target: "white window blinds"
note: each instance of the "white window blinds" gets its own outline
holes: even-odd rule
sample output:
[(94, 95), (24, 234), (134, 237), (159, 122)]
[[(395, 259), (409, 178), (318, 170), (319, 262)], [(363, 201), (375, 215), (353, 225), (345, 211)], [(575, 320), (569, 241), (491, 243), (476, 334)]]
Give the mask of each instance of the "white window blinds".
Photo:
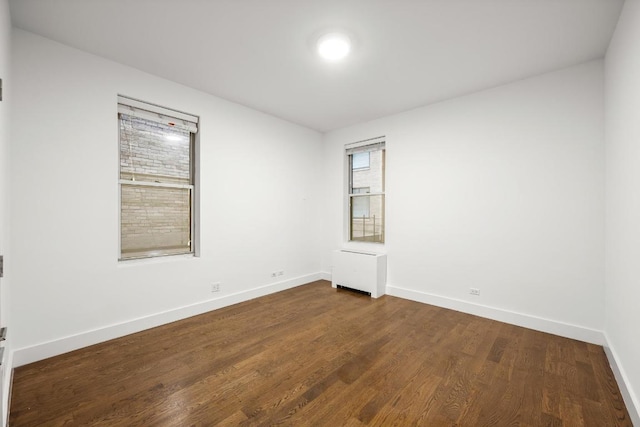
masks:
[(347, 144), (345, 147), (346, 153), (348, 155), (359, 153), (381, 150), (385, 149), (385, 137), (376, 138), (351, 144)]
[(121, 96), (118, 96), (118, 113), (140, 118), (156, 122), (190, 132), (196, 133), (198, 129), (198, 117), (177, 111), (149, 104)]

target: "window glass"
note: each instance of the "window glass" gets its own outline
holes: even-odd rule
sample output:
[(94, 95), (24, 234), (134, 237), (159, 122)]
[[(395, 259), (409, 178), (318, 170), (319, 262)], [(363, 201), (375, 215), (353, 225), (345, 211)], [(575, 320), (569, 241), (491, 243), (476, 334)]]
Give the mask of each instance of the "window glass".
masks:
[(384, 195), (365, 195), (363, 196), (356, 196), (352, 197), (352, 210), (350, 227), (351, 235), (351, 240), (355, 241), (378, 242), (384, 242)]
[(191, 189), (156, 187), (129, 185), (124, 185), (121, 192), (121, 250), (123, 258), (151, 256), (187, 253), (191, 252)]
[(360, 152), (362, 153), (357, 153), (353, 154), (353, 169), (356, 169), (369, 168), (370, 164), (370, 153), (368, 152)]

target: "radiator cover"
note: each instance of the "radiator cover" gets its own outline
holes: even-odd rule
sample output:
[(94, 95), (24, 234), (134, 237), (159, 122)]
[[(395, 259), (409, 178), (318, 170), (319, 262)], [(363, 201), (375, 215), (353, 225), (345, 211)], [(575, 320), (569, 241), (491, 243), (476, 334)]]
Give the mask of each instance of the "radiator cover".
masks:
[(342, 286), (370, 293), (372, 297), (377, 298), (385, 294), (386, 286), (386, 254), (381, 254), (348, 250), (334, 250), (332, 258), (332, 287)]

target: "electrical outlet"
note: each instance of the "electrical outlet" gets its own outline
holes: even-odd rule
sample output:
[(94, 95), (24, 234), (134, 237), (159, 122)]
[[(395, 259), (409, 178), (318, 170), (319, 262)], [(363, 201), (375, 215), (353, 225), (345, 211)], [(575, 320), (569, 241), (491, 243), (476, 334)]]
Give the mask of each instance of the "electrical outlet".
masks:
[(470, 290), (469, 292), (471, 295), (478, 296), (480, 295), (480, 290), (476, 288), (470, 288)]
[(216, 282), (211, 285), (211, 292), (219, 292), (220, 290), (220, 282)]

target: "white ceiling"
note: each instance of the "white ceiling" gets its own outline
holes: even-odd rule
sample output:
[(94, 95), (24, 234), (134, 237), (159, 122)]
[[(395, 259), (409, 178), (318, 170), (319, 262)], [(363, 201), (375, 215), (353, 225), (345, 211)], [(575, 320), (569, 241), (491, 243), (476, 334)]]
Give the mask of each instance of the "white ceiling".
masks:
[[(13, 25), (75, 47), (320, 131), (328, 131), (604, 56), (621, 9), (622, 0), (212, 0), (12, 0), (10, 4)], [(315, 39), (327, 29), (345, 29), (357, 40), (353, 55), (340, 64), (324, 64), (312, 50)]]

